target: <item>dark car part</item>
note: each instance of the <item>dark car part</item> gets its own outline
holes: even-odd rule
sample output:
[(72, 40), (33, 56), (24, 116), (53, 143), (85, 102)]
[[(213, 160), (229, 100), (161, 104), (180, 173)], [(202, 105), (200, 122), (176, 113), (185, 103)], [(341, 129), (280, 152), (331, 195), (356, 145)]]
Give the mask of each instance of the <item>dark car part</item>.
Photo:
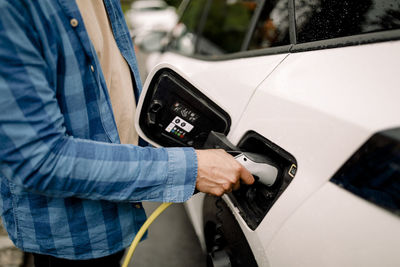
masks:
[(330, 181), (357, 195), (362, 198), (371, 202), (391, 212), (400, 216), (400, 128), (388, 130), (375, 134), (353, 154), (349, 160), (338, 170)]
[(176, 146), (190, 146), (196, 148), (202, 148), (211, 130), (221, 132), (226, 134), (229, 130), (231, 122), (229, 115), (211, 100), (175, 72), (170, 69), (160, 69), (154, 76), (150, 84), (143, 103), (140, 115), (139, 122), (140, 128), (147, 137), (159, 145), (167, 147)]
[(277, 175), (276, 180), (272, 186), (268, 186), (258, 181), (256, 181), (252, 186), (242, 185), (239, 190), (233, 192), (228, 194), (230, 199), (239, 210), (241, 216), (251, 229), (255, 230), (275, 202), (288, 186), (296, 174), (297, 168), (297, 162), (293, 156), (275, 144), (255, 132), (249, 131), (241, 140), (238, 146), (232, 145), (223, 134), (212, 132), (205, 143), (205, 148), (222, 148), (228, 151), (231, 150), (242, 151), (245, 153), (249, 152), (262, 156), (266, 162), (277, 169)]
[(203, 205), (203, 217), (205, 237), (208, 255), (207, 266), (210, 267), (226, 267), (230, 266), (235, 267), (243, 266), (250, 267), (254, 267), (258, 266), (251, 249), (241, 229), (228, 206), (226, 204), (222, 199), (208, 194), (205, 198)]

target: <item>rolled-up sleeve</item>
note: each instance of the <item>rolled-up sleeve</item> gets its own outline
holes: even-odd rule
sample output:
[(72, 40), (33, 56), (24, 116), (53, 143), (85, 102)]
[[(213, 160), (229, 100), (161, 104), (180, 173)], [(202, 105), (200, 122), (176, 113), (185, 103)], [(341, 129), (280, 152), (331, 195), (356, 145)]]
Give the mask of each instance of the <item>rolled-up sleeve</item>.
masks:
[(69, 197), (73, 196), (82, 198), (115, 201), (147, 201), (180, 202), (185, 201), (193, 194), (197, 173), (197, 158), (193, 148), (155, 148), (116, 144), (80, 139), (67, 134), (63, 115), (58, 104), (55, 85), (49, 81), (49, 69), (33, 33), (26, 16), (5, 1), (0, 1), (1, 14), (0, 21), (0, 173), (14, 183), (30, 191), (46, 195), (60, 197)]

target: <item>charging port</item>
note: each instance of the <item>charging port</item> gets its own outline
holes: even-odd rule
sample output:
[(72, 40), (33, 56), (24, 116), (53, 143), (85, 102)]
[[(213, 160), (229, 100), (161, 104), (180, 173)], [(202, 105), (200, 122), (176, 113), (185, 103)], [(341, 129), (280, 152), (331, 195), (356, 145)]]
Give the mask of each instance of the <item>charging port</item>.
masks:
[[(256, 168), (250, 168), (256, 180), (254, 184), (249, 186), (244, 184), (238, 190), (228, 194), (229, 198), (238, 209), (243, 219), (252, 230), (256, 229), (272, 206), (287, 187), (295, 176), (297, 169), (297, 162), (293, 156), (278, 146), (254, 131), (250, 131), (246, 133), (237, 146), (235, 146), (226, 138), (225, 134), (211, 131), (204, 145), (204, 148), (220, 148), (225, 150), (232, 154), (237, 159), (237, 157), (244, 156), (243, 160), (253, 158), (253, 162), (257, 164)], [(238, 160), (246, 167), (253, 167), (243, 161)], [(257, 178), (257, 174), (264, 176)]]
[(297, 168), (297, 163), (294, 157), (286, 151), (262, 136), (255, 132), (251, 131), (246, 134), (241, 140), (238, 145), (238, 149), (241, 151), (256, 153), (267, 157), (278, 169), (277, 181), (270, 187), (256, 181), (254, 185), (250, 186), (242, 185), (240, 189), (229, 194), (229, 197), (234, 204), (239, 209), (240, 214), (247, 224), (252, 230), (256, 229), (270, 209), (287, 187), (295, 176)]

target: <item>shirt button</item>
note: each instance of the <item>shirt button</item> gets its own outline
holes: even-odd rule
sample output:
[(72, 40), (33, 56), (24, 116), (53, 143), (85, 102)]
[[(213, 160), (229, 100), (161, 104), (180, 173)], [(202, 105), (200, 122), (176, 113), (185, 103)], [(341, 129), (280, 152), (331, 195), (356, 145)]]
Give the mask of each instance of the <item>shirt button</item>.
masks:
[(93, 73), (95, 70), (93, 65), (90, 65), (90, 68)]
[(79, 23), (77, 19), (73, 18), (70, 20), (71, 27), (72, 26), (73, 27), (77, 27)]

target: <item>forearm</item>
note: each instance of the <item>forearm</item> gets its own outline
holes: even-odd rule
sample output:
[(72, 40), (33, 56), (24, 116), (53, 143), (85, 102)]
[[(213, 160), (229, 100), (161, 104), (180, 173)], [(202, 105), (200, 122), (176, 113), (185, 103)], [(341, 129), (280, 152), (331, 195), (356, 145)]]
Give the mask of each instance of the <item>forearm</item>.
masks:
[[(35, 152), (23, 160), (13, 161), (16, 155), (12, 153), (7, 155), (3, 155), (1, 165), (6, 167), (3, 173), (8, 179), (32, 192), (59, 197), (69, 197), (73, 196), (82, 198), (107, 200), (112, 201), (169, 201), (181, 202), (187, 200), (193, 193), (197, 168), (195, 153), (192, 149), (173, 148), (169, 149), (142, 148), (131, 145), (112, 144), (72, 138), (73, 137), (65, 137), (54, 143), (53, 147), (43, 146), (36, 147)], [(18, 150), (23, 154), (29, 153), (27, 147)]]

